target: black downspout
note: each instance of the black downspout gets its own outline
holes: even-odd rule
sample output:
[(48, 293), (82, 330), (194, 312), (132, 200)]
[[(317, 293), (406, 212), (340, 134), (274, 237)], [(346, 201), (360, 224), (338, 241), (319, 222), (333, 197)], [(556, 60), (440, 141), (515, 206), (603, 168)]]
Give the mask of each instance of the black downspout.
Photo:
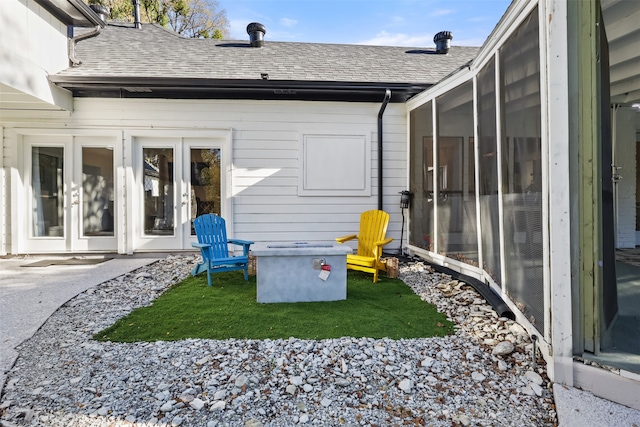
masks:
[(391, 89), (386, 89), (384, 98), (378, 114), (378, 209), (383, 211), (383, 115), (387, 105), (391, 97)]
[(73, 67), (81, 65), (82, 62), (76, 58), (75, 53), (76, 42), (96, 36), (101, 32), (102, 27), (98, 24), (93, 30), (83, 34), (73, 37), (69, 37), (74, 31), (72, 26), (69, 26), (67, 31), (68, 35), (68, 57), (71, 65)]

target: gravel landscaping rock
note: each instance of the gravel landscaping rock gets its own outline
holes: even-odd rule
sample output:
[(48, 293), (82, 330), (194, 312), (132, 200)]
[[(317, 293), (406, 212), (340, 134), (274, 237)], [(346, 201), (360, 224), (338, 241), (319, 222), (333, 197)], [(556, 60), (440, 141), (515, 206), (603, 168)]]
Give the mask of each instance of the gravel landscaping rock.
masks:
[[(138, 307), (148, 305), (169, 286), (187, 276), (197, 259), (193, 254), (172, 256), (83, 292), (60, 308), (33, 337), (18, 347), (20, 355), (7, 380), (0, 402), (0, 426), (209, 426), (289, 426), (299, 424), (318, 426), (392, 425), (467, 426), (552, 426), (557, 424), (550, 385), (541, 358), (533, 365), (531, 343), (524, 329), (511, 320), (500, 318), (473, 288), (434, 271), (420, 261), (401, 264), (399, 277), (426, 301), (432, 302), (456, 324), (456, 334), (443, 338), (393, 340), (352, 337), (315, 341), (292, 338), (273, 340), (192, 340), (127, 344), (93, 341), (90, 337)], [(510, 352), (493, 350), (505, 341), (511, 344)]]

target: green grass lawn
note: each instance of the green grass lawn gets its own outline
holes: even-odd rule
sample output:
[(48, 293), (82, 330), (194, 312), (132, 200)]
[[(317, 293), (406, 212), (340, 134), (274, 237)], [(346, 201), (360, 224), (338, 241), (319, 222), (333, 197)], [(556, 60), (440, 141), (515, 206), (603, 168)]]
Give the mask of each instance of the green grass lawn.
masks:
[(353, 271), (348, 272), (347, 299), (342, 301), (324, 302), (257, 304), (256, 299), (256, 280), (253, 276), (245, 283), (242, 271), (216, 274), (212, 276), (212, 288), (207, 286), (206, 274), (188, 278), (167, 290), (150, 306), (137, 309), (108, 328), (96, 334), (94, 338), (101, 341), (132, 342), (138, 341), (177, 340), (192, 338), (217, 339), (273, 339), (294, 337), (302, 339), (317, 339), (336, 338), (345, 336), (379, 338), (387, 337), (393, 339), (443, 336), (453, 333), (453, 324), (432, 305), (423, 301), (401, 280), (383, 277), (378, 283), (372, 283), (371, 275)]

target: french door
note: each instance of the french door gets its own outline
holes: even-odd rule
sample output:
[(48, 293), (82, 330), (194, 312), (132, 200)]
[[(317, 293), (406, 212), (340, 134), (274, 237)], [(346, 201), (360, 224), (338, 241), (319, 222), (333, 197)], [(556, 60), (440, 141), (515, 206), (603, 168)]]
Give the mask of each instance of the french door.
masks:
[(117, 249), (118, 228), (114, 220), (117, 216), (115, 160), (114, 152), (116, 139), (110, 137), (41, 135), (24, 137), (25, 146), (24, 157), (26, 192), (26, 215), (20, 217), (23, 231), (22, 251), (27, 253), (42, 252), (68, 252), (113, 251)]
[(195, 232), (192, 226), (192, 220), (198, 216), (210, 213), (221, 215), (224, 210), (224, 198), (222, 194), (225, 178), (222, 172), (222, 157), (224, 141), (213, 138), (166, 138), (165, 137), (135, 137), (135, 166), (136, 196), (134, 202), (134, 212), (137, 222), (134, 245), (136, 250), (169, 250), (192, 249), (191, 243), (196, 241)]

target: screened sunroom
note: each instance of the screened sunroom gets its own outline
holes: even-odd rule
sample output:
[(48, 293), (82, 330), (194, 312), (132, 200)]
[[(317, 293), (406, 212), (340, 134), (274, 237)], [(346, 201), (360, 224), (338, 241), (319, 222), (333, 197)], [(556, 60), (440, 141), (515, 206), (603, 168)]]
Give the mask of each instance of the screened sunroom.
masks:
[[(635, 159), (639, 120), (630, 103), (614, 104), (611, 96), (617, 89), (617, 62), (623, 61), (640, 43), (640, 29), (621, 25), (640, 12), (636, 2), (608, 1), (525, 0), (513, 2), (475, 59), (437, 85), (408, 102), (409, 153), (408, 164), (409, 208), (407, 252), (484, 282), (507, 303), (517, 319), (537, 341), (552, 381), (592, 390), (595, 394), (640, 408), (636, 392), (640, 379), (640, 310), (627, 314), (625, 307), (640, 297), (640, 263), (637, 271), (621, 279), (614, 234), (621, 234), (622, 221), (629, 209), (621, 203), (623, 193), (615, 193), (620, 180), (611, 157)], [(637, 188), (638, 175), (635, 168), (627, 171), (625, 185)], [(595, 361), (606, 369), (592, 368)], [(637, 117), (623, 122), (619, 117)]]
[(540, 335), (545, 333), (544, 298), (544, 268), (543, 189), (541, 110), (541, 87), (538, 8), (534, 8), (493, 54), (488, 56), (476, 69), (462, 71), (410, 111), (410, 190), (413, 195), (409, 216), (409, 247), (413, 251), (450, 264), (484, 280), (505, 292)]

